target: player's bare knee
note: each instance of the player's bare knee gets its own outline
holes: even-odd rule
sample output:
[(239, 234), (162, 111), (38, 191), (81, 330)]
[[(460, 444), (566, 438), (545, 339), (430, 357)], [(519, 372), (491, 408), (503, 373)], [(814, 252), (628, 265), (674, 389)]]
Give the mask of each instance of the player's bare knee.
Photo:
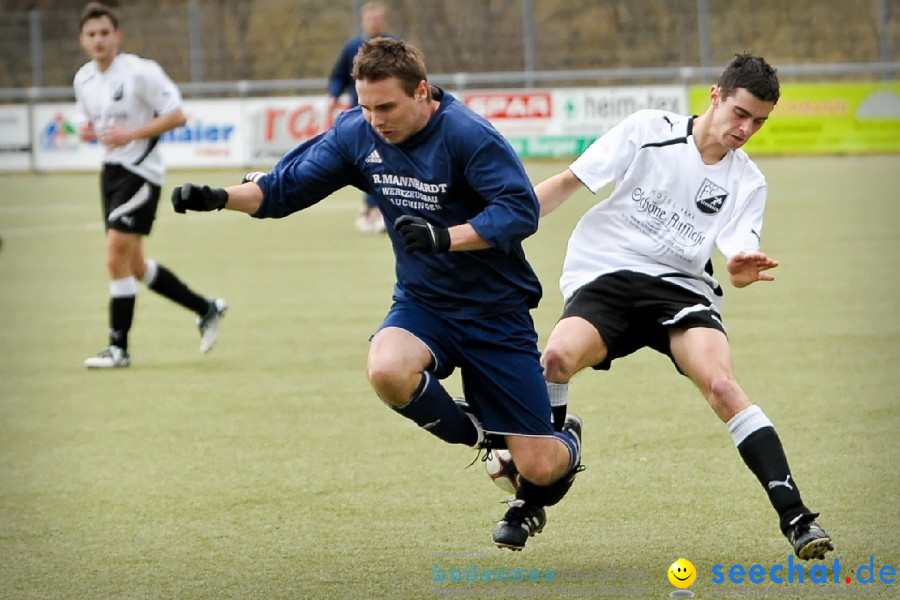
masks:
[(372, 386), (377, 390), (388, 389), (394, 386), (402, 376), (397, 366), (389, 361), (373, 360), (370, 359), (367, 366), (367, 376)]
[(544, 351), (542, 355), (542, 363), (544, 367), (545, 378), (552, 383), (567, 383), (574, 374), (575, 364), (574, 358), (560, 348), (552, 346), (548, 346)]
[(533, 465), (529, 468), (523, 470), (520, 466), (519, 468), (520, 474), (526, 479), (536, 485), (543, 486), (552, 484), (556, 479), (554, 470), (547, 465)]
[(123, 257), (121, 254), (109, 253), (107, 256), (106, 264), (108, 271), (113, 278), (116, 279), (127, 276), (132, 273), (130, 263), (127, 258)]
[(727, 420), (744, 408), (748, 403), (746, 397), (738, 383), (732, 379), (725, 377), (720, 377), (710, 382), (707, 397), (710, 404), (713, 409), (722, 420)]
[(385, 402), (393, 406), (402, 406), (409, 402), (420, 378), (421, 373), (411, 373), (398, 362), (387, 359), (382, 360), (370, 358), (367, 367), (367, 378), (378, 396)]
[(528, 453), (524, 456), (513, 456), (520, 474), (526, 479), (536, 485), (550, 485), (557, 477), (556, 469), (552, 463), (546, 455), (538, 453)]
[(109, 272), (115, 276), (121, 276), (125, 273), (132, 274), (131, 261), (132, 256), (126, 243), (111, 242), (108, 246), (107, 251), (106, 262)]
[(143, 279), (147, 269), (146, 261), (141, 256), (135, 256), (131, 261), (130, 267), (133, 274), (139, 279)]

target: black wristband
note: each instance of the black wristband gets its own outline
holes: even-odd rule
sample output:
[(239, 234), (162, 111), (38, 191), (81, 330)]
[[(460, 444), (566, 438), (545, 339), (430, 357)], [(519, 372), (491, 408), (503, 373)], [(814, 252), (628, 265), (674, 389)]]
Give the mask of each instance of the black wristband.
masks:
[(432, 253), (435, 254), (448, 252), (451, 245), (451, 238), (449, 233), (449, 229), (430, 226), (430, 227), (435, 239), (435, 244)]
[(228, 194), (226, 190), (222, 188), (209, 188), (208, 186), (204, 186), (204, 194), (208, 210), (222, 210), (225, 206), (228, 200)]

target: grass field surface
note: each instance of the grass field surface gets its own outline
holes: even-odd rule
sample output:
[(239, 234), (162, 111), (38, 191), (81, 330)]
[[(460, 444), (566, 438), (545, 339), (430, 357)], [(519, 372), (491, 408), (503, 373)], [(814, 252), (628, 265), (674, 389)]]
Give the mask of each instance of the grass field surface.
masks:
[[(774, 282), (726, 290), (725, 316), (740, 382), (776, 424), (805, 499), (835, 539), (836, 550), (827, 561), (830, 583), (797, 585), (713, 583), (714, 565), (787, 565), (791, 553), (763, 491), (736, 452), (726, 428), (666, 359), (648, 350), (617, 362), (609, 374), (585, 372), (572, 380), (570, 408), (584, 417), (584, 471), (563, 504), (548, 510), (548, 527), (518, 554), (493, 548), (489, 532), (505, 510), (503, 493), (489, 482), (473, 451), (442, 444), (382, 405), (364, 378), (368, 340), (390, 304), (393, 260), (386, 237), (359, 235), (352, 226), (361, 194), (348, 188), (302, 214), (266, 222), (231, 213), (175, 215), (164, 199), (146, 252), (202, 293), (225, 297), (230, 305), (217, 348), (201, 357), (193, 315), (141, 287), (131, 339), (132, 368), (90, 373), (81, 362), (106, 344), (107, 281), (96, 174), (2, 175), (0, 277), (0, 598), (384, 598), (565, 596), (667, 597), (674, 590), (665, 573), (678, 557), (692, 561), (699, 574), (691, 589), (698, 598), (745, 593), (801, 597), (818, 590), (900, 596), (897, 586), (877, 583), (879, 566), (900, 567), (900, 325), (897, 262), (900, 257), (900, 174), (896, 157), (759, 159), (771, 187), (762, 247), (780, 262)], [(562, 308), (557, 282), (568, 233), (593, 200), (586, 190), (543, 221), (525, 248), (545, 287), (545, 299), (533, 314), (543, 341)], [(162, 193), (185, 181), (223, 185), (236, 181), (240, 172), (172, 172)], [(498, 571), (555, 581), (450, 583), (452, 577)], [(843, 577), (873, 557), (877, 582), (844, 584)], [(535, 183), (563, 168), (565, 163), (535, 162), (526, 165)], [(833, 558), (840, 559), (840, 582), (833, 583)], [(459, 381), (451, 377), (447, 389), (459, 394)]]

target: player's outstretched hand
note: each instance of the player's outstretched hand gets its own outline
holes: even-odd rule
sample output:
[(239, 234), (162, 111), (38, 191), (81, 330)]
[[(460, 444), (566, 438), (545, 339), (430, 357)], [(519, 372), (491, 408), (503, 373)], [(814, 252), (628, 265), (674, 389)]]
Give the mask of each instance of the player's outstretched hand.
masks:
[(731, 257), (727, 263), (727, 268), (733, 285), (738, 288), (746, 286), (757, 281), (773, 281), (775, 277), (763, 271), (777, 267), (780, 263), (770, 258), (765, 253), (758, 252), (741, 252)]
[(176, 213), (184, 214), (187, 210), (198, 211), (222, 210), (228, 200), (227, 191), (221, 188), (211, 188), (207, 185), (199, 186), (188, 183), (173, 189), (171, 200)]
[(434, 226), (421, 217), (405, 215), (398, 218), (394, 224), (394, 230), (398, 232), (403, 236), (405, 253), (422, 252), (432, 254), (443, 253), (449, 250), (451, 242), (448, 229)]

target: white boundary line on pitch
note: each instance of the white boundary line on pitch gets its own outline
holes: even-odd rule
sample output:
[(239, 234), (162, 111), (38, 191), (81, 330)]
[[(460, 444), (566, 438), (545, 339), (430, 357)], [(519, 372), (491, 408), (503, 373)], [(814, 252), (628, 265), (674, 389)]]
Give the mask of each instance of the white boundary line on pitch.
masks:
[[(73, 223), (54, 225), (42, 225), (18, 227), (6, 227), (0, 226), (0, 235), (8, 239), (14, 239), (52, 234), (75, 232), (77, 233), (102, 231), (103, 227), (99, 220), (89, 222)], [(174, 223), (187, 221), (193, 224), (199, 223), (211, 225), (217, 222), (199, 214), (194, 214), (182, 216), (172, 214), (156, 218), (156, 223)], [(348, 210), (356, 205), (352, 202), (344, 200), (330, 202), (326, 199), (306, 210), (334, 213)], [(41, 206), (26, 205), (0, 206), (0, 213), (7, 212), (14, 212), (20, 214), (30, 212), (40, 212)], [(242, 213), (229, 211), (222, 214), (223, 218), (231, 219), (248, 218)], [(44, 205), (43, 208), (56, 209), (60, 207), (72, 207), (81, 205), (67, 204)], [(6, 211), (11, 207), (14, 211)]]

